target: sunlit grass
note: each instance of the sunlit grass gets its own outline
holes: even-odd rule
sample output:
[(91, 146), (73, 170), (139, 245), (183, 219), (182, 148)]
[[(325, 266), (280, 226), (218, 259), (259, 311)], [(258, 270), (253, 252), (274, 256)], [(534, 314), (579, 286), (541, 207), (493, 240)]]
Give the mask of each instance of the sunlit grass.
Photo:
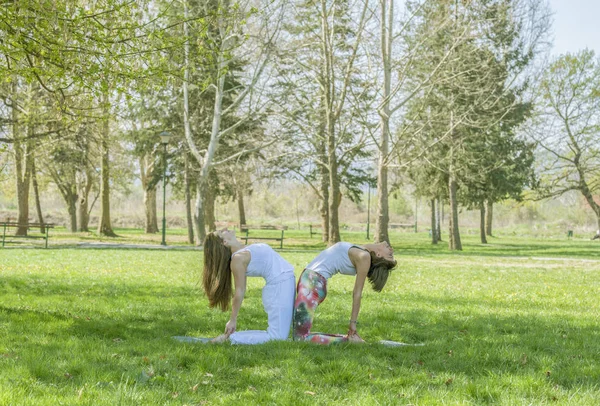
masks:
[[(589, 241), (541, 241), (495, 238), (487, 248), (477, 243), (476, 236), (466, 236), (463, 253), (449, 253), (444, 245), (431, 247), (425, 234), (403, 234), (391, 238), (400, 264), (381, 294), (365, 291), (358, 333), (371, 344), (383, 339), (426, 344), (422, 347), (389, 348), (378, 345), (342, 345), (325, 348), (303, 343), (281, 342), (251, 347), (180, 344), (170, 338), (175, 335), (213, 336), (222, 331), (229, 314), (210, 310), (199, 289), (201, 251), (99, 250), (94, 249), (0, 250), (0, 405), (31, 405), (84, 404), (88, 405), (221, 404), (349, 404), (353, 405), (430, 404), (596, 404), (600, 396), (600, 264), (597, 253), (600, 246)], [(351, 307), (352, 278), (338, 276), (330, 281), (328, 298), (317, 310), (315, 330), (344, 334)], [(264, 329), (266, 321), (261, 302), (261, 281), (252, 277), (238, 323), (239, 329)], [(298, 236), (298, 244), (280, 252), (300, 272), (321, 248), (320, 243)], [(342, 238), (364, 243), (359, 234), (345, 234)]]

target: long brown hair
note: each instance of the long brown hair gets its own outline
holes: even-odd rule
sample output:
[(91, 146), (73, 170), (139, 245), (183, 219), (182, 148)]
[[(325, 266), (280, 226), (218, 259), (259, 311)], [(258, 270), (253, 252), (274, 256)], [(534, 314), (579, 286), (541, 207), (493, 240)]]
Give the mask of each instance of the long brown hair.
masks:
[(397, 264), (397, 260), (389, 260), (382, 257), (378, 256), (373, 252), (369, 251), (371, 258), (371, 263), (370, 268), (368, 272), (367, 277), (374, 291), (380, 292), (386, 284), (390, 271), (395, 268)]
[(203, 282), (203, 287), (209, 301), (209, 306), (212, 308), (217, 307), (224, 311), (228, 310), (232, 295), (232, 276), (230, 268), (231, 258), (232, 253), (230, 248), (224, 244), (223, 239), (215, 233), (209, 233), (204, 240), (204, 257)]

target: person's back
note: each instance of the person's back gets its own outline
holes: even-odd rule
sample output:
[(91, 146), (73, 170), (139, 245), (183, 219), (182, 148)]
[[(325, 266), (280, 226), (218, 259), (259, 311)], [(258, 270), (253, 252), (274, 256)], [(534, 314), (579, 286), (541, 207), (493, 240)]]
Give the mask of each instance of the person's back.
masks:
[(346, 275), (356, 275), (356, 269), (352, 263), (348, 255), (349, 251), (352, 247), (361, 248), (351, 243), (345, 242), (338, 242), (320, 253), (316, 258), (307, 265), (305, 269), (314, 271), (328, 279), (338, 273)]
[(280, 280), (286, 279), (293, 276), (294, 267), (268, 245), (263, 243), (259, 243), (249, 245), (234, 253), (232, 257), (243, 252), (250, 252), (250, 261), (247, 266), (246, 275), (250, 277), (263, 277), (267, 283), (273, 283)]

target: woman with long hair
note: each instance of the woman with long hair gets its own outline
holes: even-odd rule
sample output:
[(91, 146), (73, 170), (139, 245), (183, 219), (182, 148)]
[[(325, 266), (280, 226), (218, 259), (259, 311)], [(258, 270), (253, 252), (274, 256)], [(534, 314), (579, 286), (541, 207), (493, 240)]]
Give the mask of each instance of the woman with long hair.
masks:
[[(211, 342), (223, 342), (228, 339), (234, 344), (259, 344), (271, 340), (285, 340), (288, 336), (292, 319), (295, 289), (295, 281), (293, 267), (267, 244), (251, 244), (246, 246), (236, 239), (235, 232), (225, 229), (208, 234), (204, 242), (204, 256), (203, 287), (209, 301), (209, 306), (226, 311), (231, 303), (231, 315), (223, 334), (215, 338)], [(268, 318), (268, 327), (266, 331), (244, 331), (236, 332), (238, 314), (246, 291), (246, 280), (248, 276), (265, 278), (266, 283), (262, 291), (263, 306)]]
[[(339, 242), (323, 251), (308, 265), (300, 276), (297, 287), (297, 294), (294, 307), (293, 332), (294, 340), (326, 344), (350, 341), (355, 342), (365, 342), (357, 333), (357, 326), (363, 288), (367, 278), (375, 291), (380, 292), (386, 284), (390, 271), (398, 265), (393, 255), (393, 249), (387, 242), (372, 244), (367, 244), (362, 246), (344, 242)], [(311, 333), (315, 310), (319, 304), (325, 300), (327, 293), (327, 280), (337, 273), (355, 276), (355, 282), (352, 297), (352, 308), (349, 324), (348, 334), (344, 335), (317, 333)]]

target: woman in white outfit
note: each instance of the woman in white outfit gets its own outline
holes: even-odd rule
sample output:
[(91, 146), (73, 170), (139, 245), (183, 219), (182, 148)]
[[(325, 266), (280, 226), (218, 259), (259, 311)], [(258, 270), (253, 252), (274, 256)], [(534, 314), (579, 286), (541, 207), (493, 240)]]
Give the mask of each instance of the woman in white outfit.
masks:
[[(246, 246), (236, 239), (235, 232), (225, 229), (207, 235), (204, 244), (204, 259), (203, 286), (211, 307), (216, 307), (226, 312), (231, 301), (231, 315), (223, 334), (212, 340), (214, 342), (222, 342), (228, 339), (234, 344), (258, 344), (273, 340), (287, 340), (290, 329), (293, 311), (295, 292), (295, 281), (293, 267), (267, 244), (253, 244)], [(268, 318), (268, 327), (266, 331), (236, 331), (238, 314), (246, 291), (246, 280), (248, 276), (265, 278), (266, 284), (262, 291), (263, 306)]]

